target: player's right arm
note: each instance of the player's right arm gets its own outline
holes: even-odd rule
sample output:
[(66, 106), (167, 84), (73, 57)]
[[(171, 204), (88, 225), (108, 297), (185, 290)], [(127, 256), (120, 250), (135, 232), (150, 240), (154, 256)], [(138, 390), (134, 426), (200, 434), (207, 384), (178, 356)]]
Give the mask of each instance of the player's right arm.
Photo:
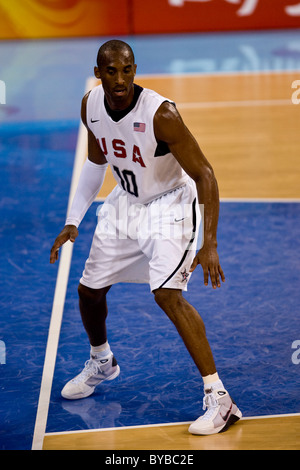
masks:
[(88, 134), (88, 159), (94, 163), (99, 165), (106, 164), (107, 161), (94, 135), (89, 128), (87, 120), (87, 102), (90, 92), (83, 97), (81, 108), (81, 119), (87, 130)]
[(78, 227), (87, 210), (97, 195), (103, 182), (107, 165), (107, 161), (94, 135), (90, 130), (88, 126), (86, 109), (89, 93), (82, 98), (81, 113), (81, 119), (87, 130), (88, 134), (88, 158), (84, 165), (80, 176), (78, 185), (66, 222), (65, 226), (56, 239), (52, 247), (50, 255), (50, 263), (53, 264), (58, 258), (59, 248), (69, 240), (74, 243), (78, 235)]

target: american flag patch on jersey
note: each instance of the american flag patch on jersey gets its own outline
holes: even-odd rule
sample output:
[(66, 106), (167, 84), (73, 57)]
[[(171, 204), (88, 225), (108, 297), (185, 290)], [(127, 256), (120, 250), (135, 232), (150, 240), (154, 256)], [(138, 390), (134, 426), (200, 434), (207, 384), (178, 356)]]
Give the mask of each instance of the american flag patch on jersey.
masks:
[(146, 126), (146, 124), (144, 123), (134, 122), (133, 127), (134, 131), (139, 132), (145, 132)]

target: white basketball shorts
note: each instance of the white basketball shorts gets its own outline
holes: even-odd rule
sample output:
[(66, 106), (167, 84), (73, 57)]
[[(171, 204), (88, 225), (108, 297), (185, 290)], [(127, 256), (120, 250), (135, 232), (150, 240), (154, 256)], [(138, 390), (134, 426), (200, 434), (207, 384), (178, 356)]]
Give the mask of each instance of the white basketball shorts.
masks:
[(122, 189), (116, 186), (102, 205), (98, 213), (98, 222), (94, 235), (90, 251), (80, 283), (91, 288), (98, 289), (121, 282), (134, 283), (149, 283), (152, 291), (158, 288), (170, 288), (186, 290), (191, 274), (189, 270), (195, 255), (200, 225), (200, 213), (195, 183), (190, 179), (185, 185), (169, 192), (147, 204), (141, 204), (133, 203)]

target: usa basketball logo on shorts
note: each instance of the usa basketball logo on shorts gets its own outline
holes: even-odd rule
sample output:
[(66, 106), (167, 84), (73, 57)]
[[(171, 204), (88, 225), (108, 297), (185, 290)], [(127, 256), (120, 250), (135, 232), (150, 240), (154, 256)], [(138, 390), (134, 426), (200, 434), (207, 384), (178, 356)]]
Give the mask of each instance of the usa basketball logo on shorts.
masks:
[(181, 272), (182, 278), (182, 282), (183, 282), (185, 281), (186, 283), (189, 276), (189, 274), (186, 270), (185, 268), (183, 272)]
[(145, 132), (146, 126), (146, 124), (144, 123), (134, 122), (133, 127), (134, 131), (139, 132)]

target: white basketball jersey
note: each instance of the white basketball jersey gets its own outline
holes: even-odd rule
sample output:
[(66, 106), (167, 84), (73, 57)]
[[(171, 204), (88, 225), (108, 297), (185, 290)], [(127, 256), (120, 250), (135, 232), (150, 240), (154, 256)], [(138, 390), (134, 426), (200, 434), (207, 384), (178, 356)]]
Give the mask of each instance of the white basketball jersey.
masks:
[(87, 103), (87, 123), (89, 128), (93, 133), (111, 168), (118, 185), (126, 192), (131, 200), (145, 204), (170, 191), (185, 184), (189, 177), (184, 171), (168, 149), (164, 152), (158, 151), (158, 143), (155, 138), (153, 121), (156, 111), (164, 101), (171, 101), (150, 90), (144, 88), (139, 96), (135, 107), (116, 123), (107, 113), (104, 102), (104, 92), (101, 84), (90, 92)]

